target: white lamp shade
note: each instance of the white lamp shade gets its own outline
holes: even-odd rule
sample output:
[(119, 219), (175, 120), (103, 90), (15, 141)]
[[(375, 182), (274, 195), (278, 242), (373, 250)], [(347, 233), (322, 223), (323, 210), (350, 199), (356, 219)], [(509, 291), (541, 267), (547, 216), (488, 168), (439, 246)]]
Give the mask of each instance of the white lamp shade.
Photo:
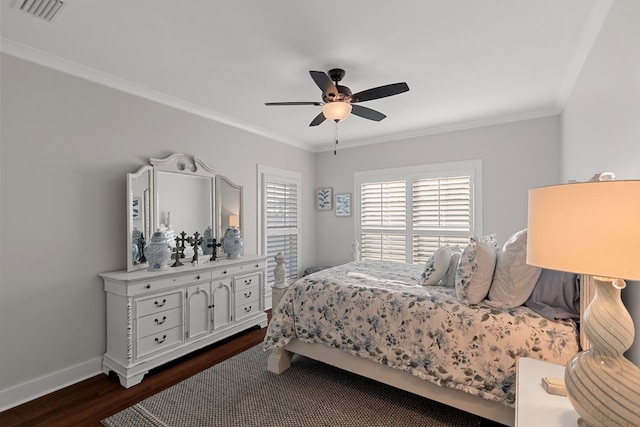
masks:
[(322, 112), (326, 119), (336, 122), (343, 121), (347, 119), (351, 113), (352, 107), (350, 103), (339, 101), (329, 102), (324, 104), (322, 108)]
[(239, 216), (234, 214), (230, 214), (229, 217), (229, 226), (238, 228), (239, 226)]
[(538, 188), (529, 191), (527, 255), (527, 264), (561, 271), (632, 280), (640, 280), (640, 179), (631, 181), (611, 181), (576, 183)]

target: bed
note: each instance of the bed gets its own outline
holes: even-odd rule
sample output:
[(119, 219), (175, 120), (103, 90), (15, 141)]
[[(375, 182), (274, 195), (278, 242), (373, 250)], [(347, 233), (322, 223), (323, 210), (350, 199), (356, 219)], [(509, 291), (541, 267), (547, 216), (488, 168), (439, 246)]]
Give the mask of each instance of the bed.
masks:
[[(563, 365), (580, 350), (580, 337), (576, 322), (570, 319), (550, 320), (525, 306), (501, 307), (485, 299), (475, 304), (460, 298), (459, 289), (442, 282), (429, 286), (423, 286), (425, 266), (379, 261), (353, 261), (343, 265), (323, 270), (304, 277), (287, 287), (275, 288), (272, 317), (264, 342), (265, 349), (271, 351), (267, 369), (279, 374), (290, 366), (292, 354), (300, 354), (403, 389), (506, 425), (513, 425), (517, 358), (528, 357)], [(503, 261), (513, 263), (513, 259), (503, 256)]]

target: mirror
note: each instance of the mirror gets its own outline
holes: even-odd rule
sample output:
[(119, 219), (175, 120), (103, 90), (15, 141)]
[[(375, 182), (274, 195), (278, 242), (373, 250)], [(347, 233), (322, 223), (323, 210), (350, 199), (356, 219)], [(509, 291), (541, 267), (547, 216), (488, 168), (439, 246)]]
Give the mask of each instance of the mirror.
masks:
[(227, 227), (232, 226), (239, 228), (241, 232), (243, 228), (242, 220), (243, 216), (241, 215), (242, 209), (243, 191), (242, 186), (236, 185), (223, 176), (216, 176), (217, 214), (218, 236), (222, 237)]
[(208, 227), (213, 227), (213, 203), (214, 185), (211, 177), (180, 174), (161, 171), (157, 171), (156, 176), (157, 214), (155, 227), (172, 229), (178, 233), (184, 230), (190, 237), (197, 231), (202, 236)]
[(132, 271), (148, 267), (143, 254), (144, 246), (152, 231), (152, 218), (151, 199), (153, 192), (153, 168), (150, 166), (144, 166), (135, 173), (131, 173), (127, 174), (127, 208), (128, 212), (127, 233), (127, 261), (128, 271)]
[[(163, 159), (150, 159), (151, 166), (143, 166), (136, 174), (127, 174), (128, 213), (127, 243), (128, 271), (133, 271), (148, 267), (142, 255), (143, 248), (140, 244), (139, 233), (142, 232), (146, 243), (153, 232), (159, 228), (168, 233), (173, 244), (175, 244), (174, 237), (183, 231), (189, 236), (193, 236), (196, 231), (206, 239), (206, 235), (220, 241), (226, 228), (230, 225), (238, 226), (242, 230), (243, 215), (242, 202), (242, 187), (217, 174), (215, 170), (197, 157), (189, 158), (182, 154), (175, 154)], [(211, 249), (203, 245), (202, 250), (203, 254), (211, 254)], [(141, 207), (135, 210), (133, 205)]]

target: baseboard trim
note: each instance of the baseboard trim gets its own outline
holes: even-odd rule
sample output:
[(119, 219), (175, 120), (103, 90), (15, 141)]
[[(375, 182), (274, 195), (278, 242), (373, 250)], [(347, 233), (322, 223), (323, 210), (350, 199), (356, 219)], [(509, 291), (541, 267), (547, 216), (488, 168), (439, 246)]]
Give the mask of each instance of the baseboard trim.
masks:
[(102, 373), (102, 356), (59, 371), (41, 377), (0, 391), (0, 412), (4, 411), (11, 408), (35, 399), (86, 379)]

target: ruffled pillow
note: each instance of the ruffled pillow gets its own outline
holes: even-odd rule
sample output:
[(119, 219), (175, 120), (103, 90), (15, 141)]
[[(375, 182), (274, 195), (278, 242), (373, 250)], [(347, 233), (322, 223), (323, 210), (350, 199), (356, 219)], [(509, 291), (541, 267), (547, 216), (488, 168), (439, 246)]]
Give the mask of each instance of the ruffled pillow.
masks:
[(473, 237), (470, 244), (463, 251), (456, 271), (455, 284), (456, 297), (462, 302), (466, 304), (477, 304), (486, 298), (492, 281), (497, 259), (496, 249), (493, 242), (484, 242), (477, 238)]
[(432, 256), (426, 261), (425, 269), (421, 275), (421, 285), (425, 286), (438, 284), (445, 276), (449, 268), (452, 254), (452, 249), (447, 245), (445, 245), (436, 250)]
[(516, 307), (524, 304), (531, 294), (541, 273), (541, 268), (526, 264), (527, 230), (525, 229), (513, 234), (505, 243), (501, 251), (499, 250), (495, 274), (489, 292), (488, 298), (492, 306), (507, 307)]

